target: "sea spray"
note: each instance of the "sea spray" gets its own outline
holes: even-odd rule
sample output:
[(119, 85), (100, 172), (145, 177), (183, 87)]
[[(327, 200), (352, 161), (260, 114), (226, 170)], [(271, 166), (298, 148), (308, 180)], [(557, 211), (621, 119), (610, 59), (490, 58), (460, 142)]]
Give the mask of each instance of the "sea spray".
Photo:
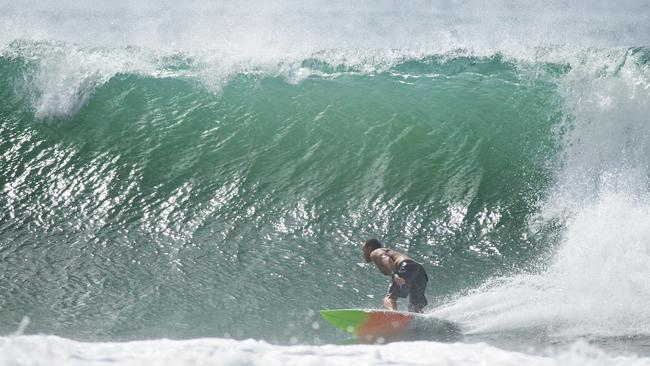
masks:
[(489, 282), (472, 294), (436, 310), (435, 314), (454, 318), (469, 325), (472, 333), (501, 332), (512, 330), (540, 329), (554, 336), (575, 337), (579, 336), (612, 337), (646, 335), (650, 319), (647, 304), (650, 299), (650, 288), (647, 283), (650, 254), (650, 228), (648, 224), (648, 137), (646, 117), (649, 111), (647, 80), (647, 66), (641, 62), (638, 51), (623, 51), (606, 55), (605, 62), (595, 64), (591, 58), (573, 68), (562, 81), (564, 98), (570, 118), (562, 134), (563, 146), (554, 185), (549, 191), (541, 212), (545, 220), (559, 220), (565, 228), (557, 248), (546, 270), (532, 274), (522, 274)]

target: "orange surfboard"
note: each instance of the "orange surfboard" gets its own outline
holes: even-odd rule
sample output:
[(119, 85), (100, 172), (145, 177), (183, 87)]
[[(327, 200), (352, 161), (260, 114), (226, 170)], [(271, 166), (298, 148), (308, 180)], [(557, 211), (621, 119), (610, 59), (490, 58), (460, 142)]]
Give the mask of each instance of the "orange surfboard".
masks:
[(334, 310), (321, 310), (321, 315), (332, 325), (344, 331), (355, 335), (357, 339), (365, 343), (380, 343), (404, 339), (433, 339), (446, 340), (460, 335), (460, 330), (454, 323), (444, 320), (425, 316), (421, 314), (395, 311), (379, 310), (338, 309)]

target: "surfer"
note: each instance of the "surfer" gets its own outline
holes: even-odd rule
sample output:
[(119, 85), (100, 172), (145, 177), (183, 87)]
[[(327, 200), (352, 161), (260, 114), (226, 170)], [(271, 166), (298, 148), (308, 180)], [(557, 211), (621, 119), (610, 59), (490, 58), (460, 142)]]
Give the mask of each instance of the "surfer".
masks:
[(404, 254), (388, 248), (383, 248), (381, 243), (376, 239), (369, 239), (364, 242), (362, 246), (363, 255), (366, 262), (372, 261), (384, 275), (391, 276), (391, 281), (386, 295), (383, 300), (384, 307), (389, 310), (397, 310), (397, 298), (404, 298), (409, 297), (409, 304), (408, 311), (413, 312), (420, 313), (427, 304), (427, 300), (424, 293), (428, 281), (428, 277), (423, 266)]

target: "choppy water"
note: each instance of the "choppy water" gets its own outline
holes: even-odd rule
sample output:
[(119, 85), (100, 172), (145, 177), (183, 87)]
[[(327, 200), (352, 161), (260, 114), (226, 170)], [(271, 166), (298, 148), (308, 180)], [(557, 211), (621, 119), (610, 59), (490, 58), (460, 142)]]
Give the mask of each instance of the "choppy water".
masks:
[[(162, 361), (128, 357), (158, 349), (198, 350), (194, 358), (209, 363), (214, 352), (236, 363), (271, 361), (304, 364), (317, 359), (371, 364), (383, 346), (317, 346), (340, 342), (341, 335), (318, 318), (319, 308), (377, 308), (388, 281), (362, 262), (359, 241), (373, 236), (421, 261), (432, 279), (427, 292), (430, 314), (460, 323), (466, 336), (460, 344), (407, 342), (404, 347), (436, 349), (440, 358), (415, 358), (413, 362), (473, 363), (462, 355), (476, 351), (482, 359), (517, 364), (645, 363), (650, 352), (650, 134), (649, 7), (642, 3), (573, 5), (555, 1), (541, 4), (417, 3), (404, 7), (389, 3), (346, 4), (290, 3), (224, 5), (111, 2), (95, 8), (78, 1), (0, 5), (0, 333), (42, 335), (2, 338), (0, 347), (10, 363), (27, 356), (36, 363), (48, 362), (48, 349), (60, 349), (56, 363), (101, 364), (103, 359), (79, 354), (91, 350), (122, 364)], [(191, 362), (170, 351), (168, 361)], [(160, 338), (191, 339), (205, 337), (209, 340), (164, 341)]]

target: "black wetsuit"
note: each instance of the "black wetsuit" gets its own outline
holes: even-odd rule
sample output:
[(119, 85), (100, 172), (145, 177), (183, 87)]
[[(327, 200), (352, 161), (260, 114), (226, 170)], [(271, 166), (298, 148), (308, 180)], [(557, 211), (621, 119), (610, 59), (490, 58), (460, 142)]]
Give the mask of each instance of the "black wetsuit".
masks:
[[(420, 309), (427, 305), (427, 300), (424, 294), (428, 280), (428, 277), (422, 265), (412, 260), (405, 260), (400, 263), (398, 271), (391, 276), (391, 282), (388, 291), (388, 297), (395, 299), (396, 298), (404, 298), (409, 297), (409, 311), (415, 311), (416, 309)], [(400, 286), (394, 282), (394, 274), (398, 274), (402, 278), (407, 282), (402, 286)]]

